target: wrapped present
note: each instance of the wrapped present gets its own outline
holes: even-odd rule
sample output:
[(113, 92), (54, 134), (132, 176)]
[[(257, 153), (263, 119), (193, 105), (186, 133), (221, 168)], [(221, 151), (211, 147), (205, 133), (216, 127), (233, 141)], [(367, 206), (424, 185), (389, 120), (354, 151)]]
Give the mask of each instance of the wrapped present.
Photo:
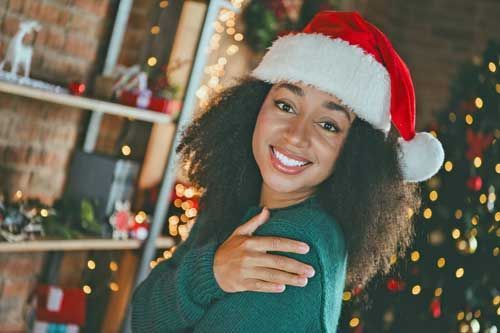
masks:
[(127, 105), (150, 110), (167, 114), (171, 115), (175, 115), (180, 111), (181, 105), (181, 101), (171, 100), (158, 96), (154, 96), (150, 90), (146, 89), (147, 90), (137, 90), (121, 91), (119, 98), (120, 103)]
[(74, 324), (70, 324), (52, 323), (35, 320), (33, 328), (32, 333), (79, 333), (79, 326)]
[(82, 289), (78, 288), (62, 288), (52, 285), (39, 284), (36, 289), (36, 297), (37, 301), (36, 310), (36, 318), (40, 321), (50, 323), (72, 324), (80, 326), (85, 323), (86, 311), (86, 296)]

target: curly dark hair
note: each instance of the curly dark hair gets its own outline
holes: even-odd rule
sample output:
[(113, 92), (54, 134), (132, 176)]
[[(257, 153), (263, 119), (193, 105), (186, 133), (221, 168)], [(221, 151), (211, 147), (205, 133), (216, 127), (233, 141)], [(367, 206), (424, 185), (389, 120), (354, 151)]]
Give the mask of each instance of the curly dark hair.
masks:
[[(318, 186), (316, 190), (321, 206), (339, 222), (344, 232), (348, 254), (346, 288), (363, 288), (377, 273), (386, 274), (390, 271), (392, 254), (402, 258), (413, 241), (414, 229), (408, 213), (410, 209), (416, 213), (421, 205), (419, 185), (403, 181), (397, 157), (399, 153), (396, 134), (390, 131), (387, 140), (383, 132), (375, 129), (368, 123), (357, 117), (352, 124), (342, 150), (336, 162), (334, 172)], [(247, 76), (236, 79), (236, 84), (224, 90), (212, 99), (201, 115), (191, 123), (184, 132), (176, 152), (180, 154), (181, 161), (188, 163), (187, 176), (194, 185), (205, 190), (200, 201), (200, 210), (207, 214), (201, 238), (213, 236), (215, 229), (220, 241), (226, 239), (235, 228), (248, 207), (259, 203), (262, 183), (262, 177), (252, 153), (252, 137), (258, 113), (272, 85), (260, 80)]]

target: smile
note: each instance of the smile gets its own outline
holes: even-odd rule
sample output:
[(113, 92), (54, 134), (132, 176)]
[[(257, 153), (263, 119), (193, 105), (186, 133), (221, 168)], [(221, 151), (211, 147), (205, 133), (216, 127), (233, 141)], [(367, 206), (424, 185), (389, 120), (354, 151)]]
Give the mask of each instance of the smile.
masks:
[(272, 146), (270, 146), (270, 152), (272, 165), (279, 171), (288, 174), (297, 174), (303, 171), (309, 165), (313, 163), (305, 159), (297, 159), (285, 154)]

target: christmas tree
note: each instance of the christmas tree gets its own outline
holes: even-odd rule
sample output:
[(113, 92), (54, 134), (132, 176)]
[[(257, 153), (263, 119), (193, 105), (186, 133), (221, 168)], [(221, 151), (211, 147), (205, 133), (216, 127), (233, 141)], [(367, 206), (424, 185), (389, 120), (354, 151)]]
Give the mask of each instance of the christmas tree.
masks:
[(438, 115), (436, 122), (430, 126), (431, 133), (439, 138), (445, 150), (445, 163), (440, 172), (422, 185), (422, 209), (414, 218), (416, 234), (413, 246), (408, 252), (407, 259), (394, 263), (392, 274), (375, 280), (368, 286), (370, 301), (369, 307), (362, 308), (349, 290), (344, 293), (345, 309), (342, 320), (342, 332), (477, 332), (496, 333), (499, 327), (500, 305), (500, 269), (499, 260), (500, 212), (496, 203), (496, 190), (500, 185), (499, 143), (500, 129), (500, 43), (490, 42), (482, 57), (477, 57), (460, 69), (451, 87), (450, 101), (446, 109)]

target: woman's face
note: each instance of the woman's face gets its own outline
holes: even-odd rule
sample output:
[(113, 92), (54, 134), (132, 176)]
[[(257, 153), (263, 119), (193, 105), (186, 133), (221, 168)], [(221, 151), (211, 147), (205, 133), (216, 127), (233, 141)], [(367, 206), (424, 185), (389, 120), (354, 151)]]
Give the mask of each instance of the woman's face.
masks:
[(354, 113), (340, 103), (339, 99), (332, 95), (302, 83), (294, 83), (282, 82), (274, 85), (271, 89), (262, 105), (258, 115), (253, 135), (252, 146), (254, 156), (263, 178), (264, 186), (275, 192), (301, 194), (309, 194), (314, 192), (315, 188), (332, 173), (334, 165), (352, 123), (355, 117)]

